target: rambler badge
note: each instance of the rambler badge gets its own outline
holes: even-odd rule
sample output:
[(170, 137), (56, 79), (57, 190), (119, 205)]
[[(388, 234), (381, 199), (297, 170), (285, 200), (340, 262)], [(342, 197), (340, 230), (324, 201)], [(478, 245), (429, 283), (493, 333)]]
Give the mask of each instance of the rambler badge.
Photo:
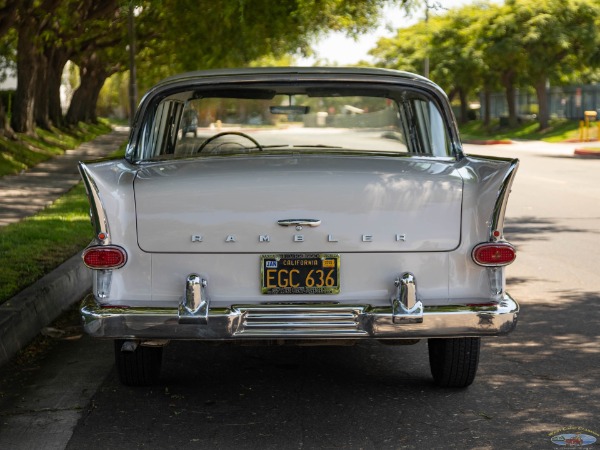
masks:
[[(375, 242), (376, 236), (372, 234), (361, 234), (358, 238), (362, 243)], [(394, 234), (392, 239), (396, 242), (406, 242), (407, 238), (407, 234)], [(204, 236), (199, 234), (191, 235), (191, 242), (196, 243), (204, 243)], [(306, 240), (305, 235), (301, 234), (295, 234), (291, 237), (293, 242), (305, 242)], [(224, 237), (224, 242), (229, 243), (238, 243), (238, 238), (234, 235), (231, 234)], [(262, 243), (271, 243), (271, 235), (258, 235), (258, 241)], [(329, 233), (326, 237), (326, 242), (333, 243), (338, 243), (339, 241), (338, 237)]]

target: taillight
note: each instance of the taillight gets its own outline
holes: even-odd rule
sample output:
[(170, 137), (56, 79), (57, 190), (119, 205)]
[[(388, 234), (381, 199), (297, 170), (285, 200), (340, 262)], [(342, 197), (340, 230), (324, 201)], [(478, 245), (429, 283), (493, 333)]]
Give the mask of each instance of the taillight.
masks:
[(485, 266), (504, 266), (512, 263), (516, 258), (516, 251), (514, 247), (507, 243), (489, 242), (491, 243), (483, 243), (476, 246), (473, 250), (472, 255), (473, 259), (478, 265)]
[(127, 262), (127, 255), (124, 249), (116, 246), (97, 246), (93, 247), (90, 247), (84, 250), (82, 257), (85, 265), (92, 269), (116, 269), (121, 267)]

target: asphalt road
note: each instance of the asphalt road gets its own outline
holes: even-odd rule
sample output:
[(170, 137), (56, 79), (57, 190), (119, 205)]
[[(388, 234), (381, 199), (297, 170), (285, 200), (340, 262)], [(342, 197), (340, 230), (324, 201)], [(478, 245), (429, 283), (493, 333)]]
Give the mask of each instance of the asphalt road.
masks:
[(476, 383), (466, 390), (437, 389), (431, 382), (425, 344), (397, 347), (368, 342), (354, 347), (305, 347), (293, 348), (217, 347), (184, 342), (168, 346), (161, 384), (152, 388), (128, 388), (120, 385), (112, 365), (112, 344), (81, 337), (68, 321), (60, 325), (70, 339), (45, 339), (38, 355), (24, 355), (22, 362), (0, 370), (0, 448), (86, 449), (183, 448), (256, 449), (337, 448), (482, 449), (557, 448), (550, 437), (578, 427), (584, 434), (600, 433), (600, 264), (598, 238), (600, 230), (600, 160), (572, 159), (572, 146), (558, 151), (524, 145), (466, 148), (472, 153), (518, 156), (522, 162), (509, 204), (505, 236), (518, 247), (518, 260), (508, 268), (509, 291), (521, 303), (522, 312), (517, 330), (507, 337), (485, 339)]

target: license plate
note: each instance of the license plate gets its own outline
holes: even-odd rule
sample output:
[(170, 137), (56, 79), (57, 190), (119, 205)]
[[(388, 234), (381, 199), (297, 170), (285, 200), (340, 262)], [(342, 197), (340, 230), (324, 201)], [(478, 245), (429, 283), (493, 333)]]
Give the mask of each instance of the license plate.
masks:
[(336, 254), (272, 254), (270, 255), (261, 255), (261, 288), (263, 294), (338, 294), (340, 290), (339, 278), (340, 256)]

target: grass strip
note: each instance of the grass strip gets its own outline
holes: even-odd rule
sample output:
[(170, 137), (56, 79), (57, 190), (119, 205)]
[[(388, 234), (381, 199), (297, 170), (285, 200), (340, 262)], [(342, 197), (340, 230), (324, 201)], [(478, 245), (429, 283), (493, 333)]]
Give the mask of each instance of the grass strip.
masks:
[(16, 223), (0, 227), (0, 303), (4, 302), (51, 271), (86, 246), (92, 239), (92, 229), (89, 218), (89, 208), (83, 185), (80, 183), (51, 205), (39, 213)]
[(81, 143), (86, 142), (111, 131), (109, 121), (100, 118), (97, 124), (80, 123), (77, 127), (65, 128), (54, 128), (50, 130), (36, 129), (35, 137), (24, 134), (17, 134), (16, 141), (0, 135), (0, 176), (18, 173), (57, 155), (63, 154), (66, 150), (78, 147)]
[(502, 140), (509, 139), (540, 140), (551, 143), (575, 139), (579, 138), (579, 124), (577, 121), (557, 120), (550, 121), (550, 126), (544, 130), (539, 130), (539, 126), (538, 122), (526, 122), (512, 128), (508, 128), (500, 127), (498, 120), (493, 121), (487, 128), (482, 122), (476, 120), (460, 126), (461, 139), (464, 141), (475, 140)]

